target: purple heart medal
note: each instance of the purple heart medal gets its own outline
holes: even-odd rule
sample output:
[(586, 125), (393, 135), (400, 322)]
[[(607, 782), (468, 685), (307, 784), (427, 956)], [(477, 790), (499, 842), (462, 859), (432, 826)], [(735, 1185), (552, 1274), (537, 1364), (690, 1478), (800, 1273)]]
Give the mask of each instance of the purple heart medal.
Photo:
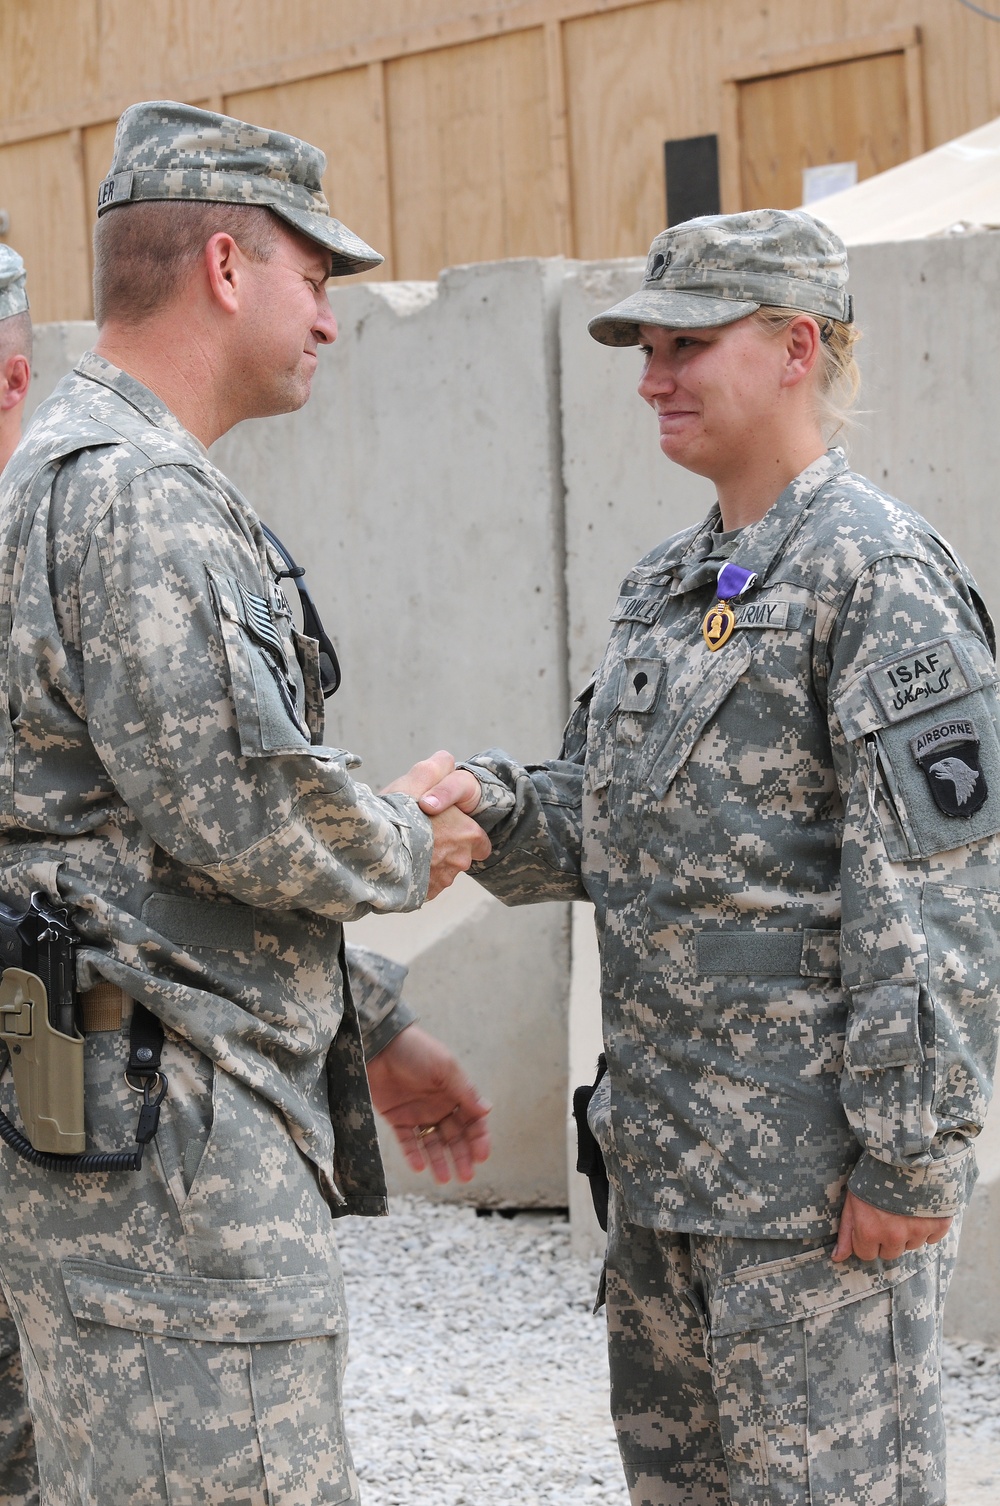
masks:
[(710, 651), (715, 652), (728, 641), (736, 625), (736, 618), (730, 602), (740, 598), (756, 580), (756, 573), (731, 563), (726, 563), (719, 572), (717, 583), (717, 600), (708, 610), (702, 624), (703, 637)]

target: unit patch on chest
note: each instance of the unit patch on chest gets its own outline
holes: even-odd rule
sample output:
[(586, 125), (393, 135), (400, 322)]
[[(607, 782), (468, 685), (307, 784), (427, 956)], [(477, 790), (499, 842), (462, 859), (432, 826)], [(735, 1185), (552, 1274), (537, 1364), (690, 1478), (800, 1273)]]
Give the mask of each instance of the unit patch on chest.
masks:
[(979, 760), (980, 738), (974, 722), (967, 718), (954, 718), (925, 728), (910, 741), (913, 756), (926, 778), (931, 795), (940, 810), (948, 816), (971, 816), (985, 804), (988, 794), (986, 779)]

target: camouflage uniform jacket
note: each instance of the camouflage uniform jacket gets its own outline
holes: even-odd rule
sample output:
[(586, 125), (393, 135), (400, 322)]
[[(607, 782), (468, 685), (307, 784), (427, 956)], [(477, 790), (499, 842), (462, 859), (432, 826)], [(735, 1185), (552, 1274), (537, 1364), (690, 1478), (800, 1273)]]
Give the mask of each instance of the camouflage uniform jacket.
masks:
[[(194, 439), (147, 388), (90, 353), (40, 408), (0, 487), (0, 609), (6, 654), (0, 668), (0, 892), (22, 898), (38, 887), (72, 907), (81, 936), (80, 986), (108, 978), (276, 1107), (336, 1209), (383, 1211), (384, 1188), (355, 1009), (343, 987), (342, 924), (367, 912), (413, 909), (426, 895), (432, 841), (427, 821), (407, 796), (378, 797), (351, 777), (355, 756), (322, 745), (323, 707), (315, 642), (296, 633), (255, 515)], [(375, 1030), (384, 1045), (396, 977), (361, 955)]]
[(709, 560), (719, 512), (650, 553), (627, 577), (613, 615), (613, 635), (597, 676), (579, 698), (559, 760), (525, 768), (495, 750), (472, 761), (484, 784), (479, 817), (495, 848), (476, 876), (506, 902), (590, 897), (596, 907), (611, 1104), (609, 1158), (631, 1221), (654, 1227), (748, 1237), (822, 1237), (836, 1227), (846, 1179), (862, 1199), (891, 1212), (943, 1217), (962, 1207), (975, 1175), (972, 1142), (984, 1120), (995, 1053), (1000, 955), (1000, 750), (990, 622), (962, 565), (920, 517), (850, 471), (835, 449), (801, 472), (762, 519), (738, 534), (731, 561), (755, 573), (728, 643), (710, 652), (700, 627), (715, 598), (720, 559)]

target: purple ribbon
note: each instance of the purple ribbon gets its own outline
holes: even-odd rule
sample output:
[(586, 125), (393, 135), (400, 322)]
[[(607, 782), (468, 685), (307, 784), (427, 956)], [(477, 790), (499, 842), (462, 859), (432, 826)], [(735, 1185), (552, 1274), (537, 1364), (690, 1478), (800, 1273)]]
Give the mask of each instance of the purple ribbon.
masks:
[(717, 583), (717, 595), (720, 600), (726, 601), (738, 598), (746, 592), (757, 578), (756, 573), (729, 562), (725, 564), (719, 572)]

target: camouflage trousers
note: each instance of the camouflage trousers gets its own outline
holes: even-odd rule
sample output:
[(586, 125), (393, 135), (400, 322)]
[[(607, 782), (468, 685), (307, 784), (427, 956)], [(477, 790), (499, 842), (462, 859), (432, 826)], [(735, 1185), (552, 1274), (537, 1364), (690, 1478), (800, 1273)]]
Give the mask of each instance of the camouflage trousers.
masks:
[(939, 1362), (942, 1309), (957, 1243), (957, 1228), (942, 1243), (887, 1262), (832, 1264), (832, 1243), (710, 1237), (652, 1230), (623, 1222), (612, 1198), (606, 1276), (612, 1411), (632, 1506), (916, 1506), (945, 1506), (944, 1441)]
[[(341, 1401), (347, 1337), (343, 1283), (330, 1214), (308, 1161), (300, 1155), (273, 1107), (168, 1033), (162, 1063), (171, 1083), (158, 1132), (140, 1173), (69, 1174), (41, 1172), (0, 1146), (0, 1283), (15, 1329), (0, 1318), (0, 1503), (23, 1506), (39, 1499), (22, 1389), (22, 1364), (44, 1506), (308, 1506), (358, 1502), (357, 1482), (343, 1430)], [(139, 1101), (122, 1080), (128, 1047), (123, 1034), (88, 1035), (86, 1053), (87, 1140), (90, 1149), (126, 1149), (133, 1141)], [(0, 1106), (17, 1122), (9, 1067), (0, 1083)]]

